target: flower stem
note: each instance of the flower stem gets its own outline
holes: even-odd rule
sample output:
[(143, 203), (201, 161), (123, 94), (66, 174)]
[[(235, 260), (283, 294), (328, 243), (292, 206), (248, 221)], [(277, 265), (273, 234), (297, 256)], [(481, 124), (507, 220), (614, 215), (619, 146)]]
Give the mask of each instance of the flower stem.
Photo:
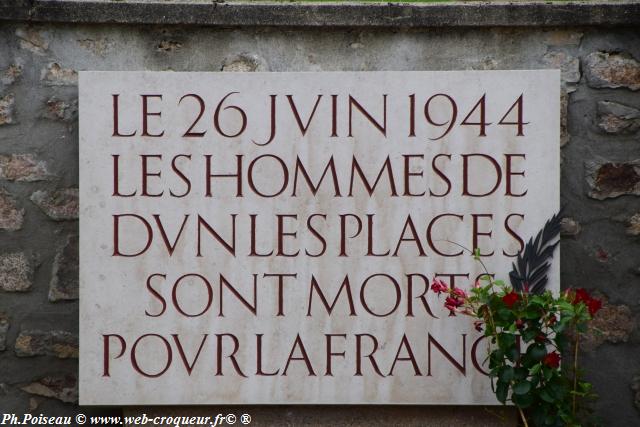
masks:
[(528, 427), (528, 423), (524, 414), (523, 410), (519, 407), (518, 408), (519, 413), (524, 425), (524, 427)]
[(576, 331), (576, 338), (574, 348), (573, 375), (574, 373), (573, 390), (572, 413), (575, 418), (576, 413), (577, 403), (577, 393), (578, 371), (577, 373), (578, 365), (579, 339), (579, 332)]

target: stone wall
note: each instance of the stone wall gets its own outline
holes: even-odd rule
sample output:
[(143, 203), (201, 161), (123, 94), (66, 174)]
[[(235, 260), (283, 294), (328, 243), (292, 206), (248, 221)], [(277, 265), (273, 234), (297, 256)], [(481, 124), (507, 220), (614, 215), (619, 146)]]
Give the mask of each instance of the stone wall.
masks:
[[(78, 142), (77, 70), (255, 71), (523, 69), (561, 68), (563, 81), (562, 158), (561, 195), (566, 215), (561, 246), (562, 287), (585, 287), (598, 293), (607, 301), (584, 346), (583, 364), (600, 397), (595, 406), (604, 426), (640, 425), (640, 190), (640, 35), (636, 13), (615, 27), (585, 19), (554, 25), (486, 26), (481, 22), (451, 25), (358, 25), (323, 28), (301, 24), (293, 27), (269, 22), (230, 27), (190, 25), (108, 24), (109, 17), (86, 19), (28, 19), (0, 5), (0, 11), (10, 11), (0, 21), (0, 242), (0, 409), (4, 412), (44, 414), (121, 413), (119, 408), (77, 408), (78, 320)], [(254, 415), (254, 424), (359, 424), (438, 425), (501, 425), (499, 419), (480, 408), (388, 407), (332, 407), (330, 411), (315, 407), (244, 408)], [(508, 424), (514, 425), (512, 414), (507, 412)], [(225, 412), (214, 407), (210, 413)]]

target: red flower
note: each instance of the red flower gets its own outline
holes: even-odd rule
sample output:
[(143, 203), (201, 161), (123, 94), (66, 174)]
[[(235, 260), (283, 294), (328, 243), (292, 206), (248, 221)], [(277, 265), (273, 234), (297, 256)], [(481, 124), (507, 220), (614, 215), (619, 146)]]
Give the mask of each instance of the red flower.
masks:
[(601, 301), (597, 299), (591, 298), (586, 304), (588, 308), (589, 312), (592, 317), (602, 308), (602, 303)]
[(549, 353), (544, 357), (543, 362), (546, 366), (553, 368), (558, 368), (560, 364), (561, 357), (560, 356), (557, 352), (553, 351), (553, 352)]
[(516, 292), (512, 291), (511, 292), (507, 294), (502, 297), (502, 300), (507, 307), (510, 308), (520, 299), (520, 297)]
[(583, 302), (587, 307), (589, 312), (592, 317), (602, 308), (602, 302), (598, 299), (594, 298), (584, 289), (581, 288), (576, 290), (575, 295), (573, 302), (574, 305)]
[(574, 305), (584, 301), (586, 305), (591, 298), (590, 294), (584, 289), (582, 288), (578, 288), (580, 289), (576, 289), (575, 296), (573, 302)]
[(439, 279), (434, 279), (434, 280), (431, 286), (431, 290), (437, 294), (446, 293), (444, 292), (449, 292), (449, 288), (448, 287), (444, 282)]
[(525, 326), (525, 322), (521, 319), (517, 319), (515, 323), (517, 328), (520, 329), (521, 329)]

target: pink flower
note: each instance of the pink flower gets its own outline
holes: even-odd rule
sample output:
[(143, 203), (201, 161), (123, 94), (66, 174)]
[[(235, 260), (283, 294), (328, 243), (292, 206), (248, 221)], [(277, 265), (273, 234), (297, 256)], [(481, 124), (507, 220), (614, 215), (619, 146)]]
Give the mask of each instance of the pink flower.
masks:
[(463, 301), (455, 297), (448, 296), (445, 300), (445, 302), (444, 306), (450, 311), (450, 315), (454, 315), (455, 317), (455, 313), (458, 308), (463, 305)]
[(431, 286), (431, 290), (437, 294), (446, 293), (450, 292), (448, 287), (442, 280), (438, 279), (434, 279), (434, 280)]
[(448, 306), (452, 306), (456, 308), (461, 306), (463, 305), (463, 301), (459, 299), (451, 297), (447, 297), (445, 301), (445, 306), (450, 305)]
[(452, 295), (454, 295), (454, 296), (462, 299), (466, 299), (467, 297), (467, 295), (465, 291), (459, 288), (453, 288), (452, 291)]

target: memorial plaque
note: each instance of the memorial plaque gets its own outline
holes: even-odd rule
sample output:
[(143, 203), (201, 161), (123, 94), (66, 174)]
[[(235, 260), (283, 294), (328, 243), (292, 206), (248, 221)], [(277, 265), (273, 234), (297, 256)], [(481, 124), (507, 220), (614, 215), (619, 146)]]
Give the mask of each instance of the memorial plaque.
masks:
[[(84, 404), (497, 404), (485, 372), (486, 342), (467, 316), (451, 316), (428, 286), (435, 277), (467, 290), (484, 271), (469, 252), (478, 247), (489, 272), (507, 280), (515, 254), (559, 208), (559, 71), (531, 71), (248, 73), (80, 72), (80, 279), (81, 293), (80, 402)], [(557, 254), (550, 273), (550, 289), (559, 288), (559, 264)]]

